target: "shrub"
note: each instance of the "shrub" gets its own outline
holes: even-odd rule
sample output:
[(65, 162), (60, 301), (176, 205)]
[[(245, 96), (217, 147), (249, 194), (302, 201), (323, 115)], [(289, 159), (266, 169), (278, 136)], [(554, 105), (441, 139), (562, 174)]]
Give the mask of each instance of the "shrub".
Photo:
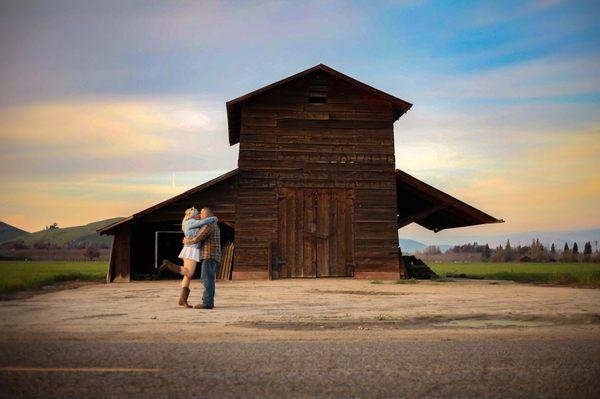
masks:
[(36, 249), (48, 249), (50, 248), (50, 244), (51, 243), (40, 240), (38, 241), (36, 241), (33, 246)]
[(415, 278), (411, 278), (409, 279), (400, 279), (395, 281), (395, 284), (417, 284), (418, 282)]
[(90, 260), (99, 258), (100, 254), (100, 253), (97, 248), (93, 245), (89, 245), (86, 249), (83, 254), (86, 258), (90, 259)]

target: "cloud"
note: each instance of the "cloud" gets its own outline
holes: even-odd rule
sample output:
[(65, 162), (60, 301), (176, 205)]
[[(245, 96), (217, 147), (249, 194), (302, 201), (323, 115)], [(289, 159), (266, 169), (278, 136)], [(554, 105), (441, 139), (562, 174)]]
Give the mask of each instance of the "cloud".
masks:
[(500, 168), (486, 167), (471, 178), (462, 179), (462, 186), (454, 191), (459, 198), (476, 205), (496, 216), (507, 220), (506, 228), (512, 231), (589, 228), (597, 227), (597, 222), (600, 218), (600, 209), (596, 206), (600, 201), (600, 178), (597, 173), (600, 168), (600, 159), (596, 156), (600, 151), (600, 144), (597, 139), (600, 135), (599, 129), (593, 131), (551, 136), (545, 144), (539, 144), (531, 151), (527, 151), (524, 155), (505, 160), (505, 164)]
[(56, 104), (4, 109), (0, 111), (0, 137), (4, 143), (3, 156), (11, 154), (28, 155), (37, 157), (46, 155), (49, 159), (60, 154), (71, 153), (75, 156), (87, 157), (91, 156), (100, 158), (130, 154), (133, 148), (143, 154), (155, 153), (170, 143), (160, 136), (159, 132), (168, 126), (164, 118), (155, 113), (156, 104), (139, 103), (107, 102), (96, 101), (90, 104)]
[[(52, 222), (48, 218), (54, 219), (64, 226), (98, 219), (130, 214), (168, 198), (234, 168), (237, 157), (237, 148), (228, 145), (224, 106), (207, 99), (162, 98), (158, 99), (126, 98), (112, 98), (41, 104), (0, 110), (0, 219), (18, 221), (20, 226), (34, 230)], [(171, 184), (172, 173), (177, 177), (177, 187)]]
[(489, 99), (507, 99), (516, 100), (533, 99), (547, 97), (559, 97), (597, 94), (600, 90), (600, 76), (597, 72), (597, 67), (600, 61), (600, 56), (595, 54), (566, 57), (546, 57), (507, 65), (478, 73), (471, 71), (465, 74), (454, 76), (450, 79), (446, 79), (445, 83), (433, 90), (431, 94), (443, 97)]
[(0, 185), (0, 220), (31, 231), (36, 231), (55, 221), (61, 226), (71, 226), (119, 216), (127, 216), (172, 197), (228, 171), (216, 169), (212, 170), (180, 173), (181, 179), (175, 187), (171, 183), (171, 175), (167, 173), (155, 174), (129, 174), (124, 175), (114, 174), (109, 177), (91, 176), (85, 179), (69, 178), (55, 178), (2, 181)]
[(0, 150), (0, 175), (5, 179), (27, 178), (46, 175), (59, 176), (97, 176), (112, 173), (146, 173), (154, 171), (173, 171), (196, 170), (211, 166), (211, 162), (232, 164), (234, 153), (227, 143), (225, 113), (221, 106), (205, 100), (165, 99), (119, 99), (83, 100), (75, 103), (53, 103), (5, 109), (0, 109), (0, 140), (3, 144)]
[[(417, 106), (395, 124), (397, 167), (497, 217), (508, 221), (502, 225), (469, 228), (476, 234), (497, 233), (541, 229), (549, 230), (594, 227), (600, 217), (596, 203), (600, 203), (599, 158), (600, 119), (593, 104), (579, 103), (566, 104), (548, 103), (511, 105), (501, 104), (471, 104), (454, 106), (443, 103), (437, 106)], [(460, 230), (431, 238), (434, 242), (440, 238), (465, 233)], [(421, 232), (412, 230), (403, 230), (404, 237)]]
[[(285, 3), (273, 1), (247, 3), (214, 1), (165, 3), (161, 2), (128, 3), (120, 1), (86, 2), (58, 1), (51, 4), (44, 2), (6, 4), (0, 14), (0, 98), (0, 104), (20, 104), (41, 98), (49, 100), (92, 93), (134, 92), (144, 94), (148, 92), (189, 93), (212, 91), (219, 94), (234, 81), (243, 81), (253, 72), (275, 67), (285, 68), (291, 57), (312, 61), (314, 57), (308, 54), (316, 43), (347, 42), (366, 33), (366, 18), (358, 9), (343, 2), (306, 1)], [(309, 51), (296, 50), (287, 55), (291, 46)]]
[[(3, 192), (0, 196), (0, 219), (8, 223), (29, 231), (37, 231), (49, 224), (56, 222), (62, 227), (85, 224), (91, 222), (119, 216), (126, 216), (131, 214), (132, 203), (118, 199), (110, 199), (86, 196), (87, 195), (75, 196), (66, 194), (55, 187), (56, 181), (52, 181), (45, 184), (41, 182), (30, 182), (26, 188), (21, 185), (7, 184), (2, 185)], [(11, 195), (6, 194), (5, 189), (11, 189)], [(76, 182), (72, 182), (75, 186)]]
[[(170, 178), (174, 172), (179, 190), (195, 185), (236, 166), (237, 148), (228, 146), (224, 101), (322, 61), (416, 104), (396, 125), (397, 166), (510, 222), (505, 225), (482, 227), (491, 231), (532, 223), (562, 225), (592, 217), (587, 198), (597, 199), (597, 181), (585, 173), (593, 167), (590, 138), (600, 125), (597, 101), (600, 90), (595, 13), (591, 6), (543, 0), (516, 4), (446, 4), (403, 2), (350, 3), (346, 2), (194, 2), (126, 4), (122, 2), (12, 2), (2, 9), (0, 24), (0, 219), (34, 217), (27, 224), (43, 226), (55, 206), (59, 224), (78, 223), (132, 212), (173, 195)], [(559, 204), (550, 204), (550, 198), (560, 199)], [(571, 184), (564, 194), (559, 187)]]

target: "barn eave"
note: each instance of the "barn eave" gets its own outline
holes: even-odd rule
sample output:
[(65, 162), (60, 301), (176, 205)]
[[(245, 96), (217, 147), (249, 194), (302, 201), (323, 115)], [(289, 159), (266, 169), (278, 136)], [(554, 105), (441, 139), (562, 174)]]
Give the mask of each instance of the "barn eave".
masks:
[(430, 230), (437, 232), (445, 229), (504, 222), (504, 220), (496, 218), (446, 193), (431, 186), (400, 170), (396, 170), (398, 222), (398, 229), (414, 222)]

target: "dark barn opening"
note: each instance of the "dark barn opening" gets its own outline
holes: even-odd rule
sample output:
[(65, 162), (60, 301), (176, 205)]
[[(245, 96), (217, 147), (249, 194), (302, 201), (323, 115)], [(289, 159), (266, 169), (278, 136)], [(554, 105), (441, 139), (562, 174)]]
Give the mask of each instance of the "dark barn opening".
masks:
[[(140, 224), (135, 227), (134, 232), (134, 236), (138, 236), (132, 241), (132, 252), (136, 254), (136, 257), (132, 258), (133, 264), (139, 266), (132, 269), (131, 274), (131, 278), (135, 280), (152, 279), (157, 278), (157, 270), (163, 259), (167, 259), (176, 264), (182, 264), (183, 262), (178, 256), (182, 248), (182, 240), (184, 236), (181, 230), (181, 221), (168, 221), (168, 222), (157, 224)], [(234, 229), (230, 226), (222, 222), (218, 222), (221, 234), (221, 243), (224, 245), (234, 242)], [(167, 272), (162, 274), (159, 278), (179, 278), (181, 277)], [(154, 250), (151, 254), (148, 250), (148, 240), (151, 240)], [(198, 267), (196, 275), (200, 272)]]
[[(181, 223), (185, 210), (193, 206), (199, 209), (205, 206), (210, 207), (219, 219), (218, 223), (221, 233), (221, 242), (223, 246), (235, 242), (235, 209), (237, 169), (168, 200), (149, 208), (121, 221), (102, 229), (102, 233), (115, 234), (108, 275), (108, 281), (122, 281), (152, 279), (157, 278), (157, 266), (166, 258), (177, 264), (182, 264), (182, 260), (177, 258), (182, 246), (183, 234), (181, 230)], [(167, 273), (164, 278), (170, 278)]]

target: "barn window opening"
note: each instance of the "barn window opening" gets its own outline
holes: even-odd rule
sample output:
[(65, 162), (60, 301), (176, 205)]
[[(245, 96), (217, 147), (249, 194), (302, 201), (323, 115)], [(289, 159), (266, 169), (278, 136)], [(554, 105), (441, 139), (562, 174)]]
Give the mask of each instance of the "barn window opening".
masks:
[(309, 103), (320, 104), (326, 103), (327, 102), (327, 98), (326, 95), (320, 94), (311, 94), (309, 97)]

